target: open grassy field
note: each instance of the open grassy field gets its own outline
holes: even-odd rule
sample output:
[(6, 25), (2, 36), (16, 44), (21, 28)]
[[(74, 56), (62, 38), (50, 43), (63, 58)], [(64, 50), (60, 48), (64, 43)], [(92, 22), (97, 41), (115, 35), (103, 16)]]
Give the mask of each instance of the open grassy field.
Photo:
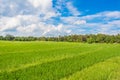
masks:
[(96, 44), (78, 43), (58, 42), (14, 42), (4, 41), (0, 41), (0, 80), (120, 80), (120, 44)]

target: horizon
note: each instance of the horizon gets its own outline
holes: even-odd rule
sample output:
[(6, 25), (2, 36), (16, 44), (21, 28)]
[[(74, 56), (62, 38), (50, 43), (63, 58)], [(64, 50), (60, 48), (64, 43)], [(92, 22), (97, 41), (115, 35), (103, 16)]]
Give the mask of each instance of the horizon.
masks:
[(100, 33), (96, 34), (76, 34), (64, 35), (52, 36), (33, 36), (29, 35), (27, 36), (23, 36), (19, 35), (19, 36), (8, 34), (4, 35), (0, 35), (0, 37), (4, 37), (8, 36), (15, 37), (33, 37), (40, 38), (41, 37), (50, 38), (54, 37), (55, 38), (62, 37), (75, 36), (75, 35), (78, 36), (89, 36), (93, 35), (98, 36), (96, 35), (100, 35), (104, 36), (102, 35), (109, 36), (119, 36), (120, 34), (119, 33), (117, 34), (103, 34)]
[(60, 36), (75, 34), (79, 35), (92, 34), (100, 34), (115, 35), (120, 34), (120, 9), (119, 4), (120, 6), (120, 0), (112, 1), (114, 0), (99, 0), (101, 1), (96, 0), (92, 1), (78, 0), (42, 0), (44, 1), (38, 0), (0, 0), (0, 33), (3, 37), (4, 36), (8, 34), (16, 36), (57, 36), (61, 35)]

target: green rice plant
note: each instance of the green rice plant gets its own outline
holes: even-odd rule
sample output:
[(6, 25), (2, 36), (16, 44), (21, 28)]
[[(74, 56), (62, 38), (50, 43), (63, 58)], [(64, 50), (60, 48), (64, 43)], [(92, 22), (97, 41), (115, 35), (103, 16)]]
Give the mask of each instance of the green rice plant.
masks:
[[(107, 70), (102, 72), (101, 70), (101, 75), (96, 75), (97, 80), (107, 79), (105, 78), (109, 76), (105, 74), (108, 73), (108, 75), (111, 71), (111, 70), (116, 69), (116, 62), (114, 66), (114, 62), (115, 61), (111, 62), (106, 61), (115, 57), (119, 57), (120, 55), (120, 45), (118, 44), (93, 44), (79, 43), (59, 42), (15, 42), (3, 41), (1, 42), (0, 43), (0, 80), (53, 80), (66, 79), (70, 79), (69, 77), (79, 72), (82, 74), (84, 74), (84, 69), (86, 73), (87, 71), (87, 70), (85, 70), (95, 65), (98, 66), (102, 64), (102, 65), (106, 65), (103, 68)], [(91, 77), (95, 75), (90, 72), (93, 68), (93, 73), (94, 73), (94, 71), (100, 70), (101, 67), (97, 68), (95, 68), (93, 67), (90, 71), (88, 70), (88, 73), (89, 73), (87, 78), (84, 79), (88, 80), (92, 80), (93, 79), (89, 77)], [(108, 71), (106, 66), (107, 64), (109, 68), (110, 67), (110, 71), (109, 69)], [(75, 76), (71, 79), (76, 80), (77, 80)], [(114, 73), (112, 74), (116, 74), (118, 73)], [(110, 79), (112, 77), (111, 75)], [(103, 75), (102, 77), (100, 76)], [(82, 76), (77, 76), (80, 77)], [(105, 64), (104, 62), (105, 60)]]
[(115, 57), (111, 58), (107, 60), (106, 60), (103, 62), (98, 63), (93, 65), (93, 66), (88, 67), (82, 70), (75, 73), (68, 77), (61, 79), (62, 80), (119, 80), (120, 78), (120, 72), (116, 69), (120, 68), (120, 57)]

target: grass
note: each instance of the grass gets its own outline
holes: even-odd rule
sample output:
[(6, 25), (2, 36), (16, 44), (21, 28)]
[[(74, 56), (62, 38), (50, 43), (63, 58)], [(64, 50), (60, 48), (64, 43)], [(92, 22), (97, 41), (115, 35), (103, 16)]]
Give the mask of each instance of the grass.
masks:
[(58, 42), (17, 42), (1, 41), (0, 44), (0, 80), (119, 80), (120, 70), (120, 44), (96, 44), (78, 43)]
[[(95, 64), (92, 66), (86, 68), (73, 74), (69, 77), (67, 77), (60, 80), (114, 80), (113, 77), (115, 77), (113, 76), (119, 77), (120, 73), (119, 75), (115, 75), (117, 74), (112, 72), (115, 72), (120, 66), (120, 57), (116, 57), (108, 59), (103, 62), (98, 62), (100, 63)], [(119, 80), (120, 78), (118, 79), (114, 79), (117, 80)]]

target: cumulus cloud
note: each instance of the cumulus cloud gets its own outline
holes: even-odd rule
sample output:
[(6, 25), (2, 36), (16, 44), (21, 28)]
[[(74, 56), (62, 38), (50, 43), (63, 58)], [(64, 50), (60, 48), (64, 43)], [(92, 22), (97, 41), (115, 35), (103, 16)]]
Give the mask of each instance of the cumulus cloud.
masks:
[(88, 20), (97, 19), (105, 19), (103, 20), (107, 19), (108, 20), (112, 18), (113, 19), (120, 19), (120, 11), (104, 11), (106, 12), (101, 12), (96, 14), (84, 16), (80, 18)]
[(17, 35), (21, 35), (26, 36), (30, 35), (37, 36), (56, 36), (60, 35), (75, 34), (84, 34), (95, 33), (93, 34), (99, 33), (112, 34), (116, 34), (120, 33), (120, 20), (115, 20), (109, 21), (106, 23), (99, 22), (99, 23), (92, 21), (94, 22), (87, 22), (86, 23), (87, 19), (81, 19), (81, 17), (61, 17), (61, 21), (63, 21), (57, 25), (56, 25), (49, 23), (49, 24), (44, 21), (37, 16), (31, 15), (16, 15), (18, 16), (10, 17), (2, 17), (0, 20), (0, 26), (4, 26), (5, 27), (0, 27), (0, 33), (3, 34), (10, 32), (10, 34)]
[[(77, 9), (72, 3), (72, 2), (65, 0), (58, 0), (55, 7), (54, 8), (53, 0), (0, 0), (0, 33), (1, 35), (10, 34), (20, 36), (56, 36), (60, 35), (77, 34), (81, 34), (98, 33), (115, 34), (120, 33), (120, 11), (107, 11), (94, 14), (85, 16), (78, 16), (81, 15), (81, 12), (77, 10)], [(69, 10), (70, 14), (73, 14), (70, 16), (64, 16), (64, 18), (61, 14), (61, 10), (65, 9), (64, 8)]]
[[(61, 24), (56, 25), (50, 24), (48, 24), (40, 19), (40, 18), (37, 17), (39, 16), (27, 15), (17, 15), (19, 16), (9, 17), (2, 17), (0, 20), (0, 27), (1, 25), (0, 30), (0, 32), (4, 33), (11, 32), (9, 33), (15, 35), (19, 34), (25, 36), (33, 35), (34, 36), (49, 36), (50, 33), (50, 36), (57, 36), (62, 34), (62, 35), (70, 33), (70, 30), (65, 27), (65, 25)], [(5, 27), (2, 27), (3, 26)]]
[(65, 23), (73, 25), (80, 25), (88, 23), (85, 21), (87, 20), (83, 20), (78, 17), (73, 17), (75, 16), (71, 17), (61, 17), (61, 20)]
[(11, 17), (13, 18), (8, 17), (4, 17), (0, 19), (0, 31), (4, 31), (13, 29), (20, 25), (20, 23), (18, 19)]
[(24, 26), (34, 23), (34, 24), (38, 23), (39, 19), (37, 16), (29, 15), (16, 15), (18, 16), (10, 17), (4, 17), (0, 18), (0, 27), (1, 25), (0, 30), (3, 31), (10, 29), (15, 28), (19, 26)]
[(69, 29), (67, 29), (65, 25), (61, 24), (60, 24), (56, 26), (52, 25), (48, 25), (47, 28), (46, 30), (45, 28), (45, 32), (41, 35), (53, 35), (53, 33), (55, 37), (56, 36), (68, 34), (71, 32)]
[(38, 34), (40, 36), (48, 33), (49, 32), (53, 32), (50, 30), (59, 31), (62, 29), (58, 26), (58, 30), (55, 28), (57, 27), (52, 24), (47, 24), (46, 21), (53, 17), (55, 17), (59, 15), (58, 11), (57, 13), (56, 11), (53, 7), (53, 5), (52, 0), (42, 0), (44, 1), (38, 0), (15, 0), (17, 1), (13, 0), (1, 0), (0, 5), (1, 8), (0, 13), (0, 33), (6, 33), (11, 32), (9, 33), (14, 33), (13, 35), (19, 34), (19, 32), (21, 36), (22, 34), (26, 35), (27, 34), (31, 35), (31, 33), (35, 33), (36, 35)]
[(42, 9), (48, 9), (52, 7), (52, 0), (42, 0), (44, 1), (38, 0), (27, 0), (36, 8), (40, 7)]
[(77, 10), (76, 6), (75, 8), (71, 2), (68, 2), (67, 5), (67, 7), (70, 12), (73, 16), (77, 16), (82, 14)]
[(84, 20), (79, 20), (73, 23), (76, 25), (85, 24), (86, 24), (86, 21)]
[(37, 25), (35, 24), (29, 24), (31, 25), (23, 26), (18, 26), (16, 29), (17, 31), (26, 33), (30, 33), (35, 32), (36, 29), (37, 31)]
[(41, 16), (43, 16), (43, 17), (45, 20), (51, 18), (51, 17), (55, 17), (59, 15), (60, 15), (53, 7), (53, 5), (52, 0), (29, 0), (27, 1), (31, 3), (30, 4), (36, 9), (37, 12), (38, 10), (37, 14)]
[(96, 14), (90, 15), (79, 17), (74, 16), (68, 17), (61, 17), (61, 20), (65, 23), (69, 25), (73, 25), (69, 27), (72, 29), (72, 33), (77, 34), (91, 34), (89, 33), (95, 34), (99, 33), (110, 34), (119, 34), (120, 32), (120, 11), (104, 11), (106, 12), (101, 12)]
[[(119, 27), (120, 23), (119, 24), (120, 20), (112, 20), (114, 21), (110, 21), (107, 23), (93, 23), (95, 22), (84, 24), (86, 25), (81, 26), (82, 29), (84, 29), (84, 33), (88, 33), (89, 34), (90, 33), (95, 34), (99, 33), (106, 34), (119, 34), (120, 32), (120, 25)], [(87, 29), (86, 30), (86, 28), (87, 28)]]
[(8, 16), (23, 15), (37, 15), (42, 16), (42, 18), (46, 20), (47, 19), (48, 19), (52, 17), (58, 16), (59, 14), (53, 7), (52, 0), (42, 0), (44, 1), (40, 0), (1, 0), (0, 7), (1, 7), (0, 14), (4, 16)]
[[(14, 16), (20, 14), (32, 14), (29, 12), (33, 12), (30, 10), (33, 9), (27, 1), (28, 0), (1, 0), (0, 5), (0, 9), (1, 7), (0, 11), (0, 15), (7, 16)], [(24, 3), (23, 4), (23, 2), (24, 2)]]

